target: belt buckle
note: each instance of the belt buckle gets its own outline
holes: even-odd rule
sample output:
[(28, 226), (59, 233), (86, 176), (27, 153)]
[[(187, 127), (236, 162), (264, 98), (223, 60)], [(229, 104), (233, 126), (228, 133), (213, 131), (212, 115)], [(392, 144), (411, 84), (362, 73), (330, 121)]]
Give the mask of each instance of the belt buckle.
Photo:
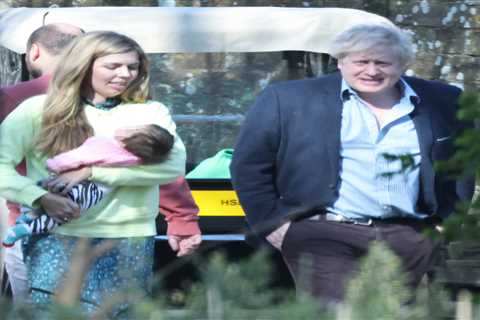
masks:
[(328, 213), (328, 211), (325, 215), (325, 219), (328, 221), (338, 222), (350, 224), (365, 226), (370, 226), (373, 224), (373, 220), (369, 219), (365, 221), (361, 221), (356, 219), (351, 219), (344, 217), (344, 216), (333, 213)]
[(343, 216), (336, 214), (328, 212), (325, 215), (325, 219), (326, 221), (341, 222), (345, 222), (347, 221)]
[(355, 219), (350, 219), (338, 214), (327, 212), (325, 215), (325, 220), (329, 221), (347, 223), (362, 226), (370, 226), (374, 223), (372, 219), (370, 219), (363, 221)]
[(364, 221), (353, 220), (353, 224), (357, 225), (366, 226), (371, 226), (373, 224), (373, 220), (371, 219), (366, 220), (368, 221), (362, 222)]

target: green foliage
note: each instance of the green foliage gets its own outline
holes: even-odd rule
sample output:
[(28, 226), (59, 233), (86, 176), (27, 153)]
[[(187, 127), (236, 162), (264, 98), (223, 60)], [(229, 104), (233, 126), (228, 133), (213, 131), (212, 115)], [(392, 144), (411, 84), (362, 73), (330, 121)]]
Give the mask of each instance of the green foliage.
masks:
[(236, 319), (261, 318), (290, 319), (294, 318), (303, 319), (315, 318), (318, 313), (316, 303), (308, 297), (296, 300), (293, 294), (284, 290), (272, 290), (269, 286), (273, 272), (266, 252), (260, 251), (248, 260), (233, 264), (228, 262), (223, 255), (217, 253), (212, 256), (208, 264), (202, 269), (203, 281), (193, 287), (186, 307), (190, 312), (189, 316), (193, 319), (203, 318), (210, 319)]
[[(437, 169), (442, 170), (447, 170), (457, 175), (478, 173), (480, 169), (480, 130), (471, 127), (464, 130), (464, 132), (454, 141), (457, 148), (455, 155), (449, 161), (443, 162), (437, 164)], [(457, 114), (458, 119), (467, 124), (478, 123), (480, 120), (480, 94), (472, 92), (464, 92), (460, 99), (460, 108)]]
[(8, 319), (9, 313), (10, 313), (9, 310), (11, 310), (11, 303), (6, 298), (0, 297), (0, 310), (3, 312), (0, 312), (0, 320), (3, 320)]
[(478, 200), (475, 200), (471, 205), (463, 203), (464, 204), (458, 204), (456, 212), (443, 222), (442, 226), (443, 230), (442, 236), (449, 242), (454, 241), (474, 241), (479, 239), (480, 213), (480, 209)]
[(428, 285), (421, 285), (416, 295), (415, 303), (409, 305), (405, 310), (405, 314), (404, 319), (413, 320), (443, 320), (453, 316), (455, 309), (455, 305), (451, 300), (448, 293), (444, 287), (437, 283), (433, 282)]
[(56, 303), (51, 306), (50, 310), (48, 310), (48, 317), (46, 318), (53, 320), (62, 320), (66, 319), (73, 320), (88, 320), (87, 316), (81, 313), (81, 309), (78, 307), (72, 306), (68, 306)]
[[(478, 176), (480, 168), (480, 130), (469, 127), (455, 141), (455, 145), (457, 149), (455, 154), (450, 160), (436, 164), (436, 169), (446, 171), (451, 173), (451, 175), (461, 179), (468, 175), (473, 175)], [(480, 213), (480, 205), (478, 197), (475, 197), (472, 203), (461, 203), (457, 204), (456, 213), (452, 215), (444, 221), (443, 226), (444, 231), (443, 234), (447, 241), (470, 241), (479, 239)], [(458, 119), (467, 124), (478, 124), (480, 120), (480, 94), (473, 92), (464, 92), (461, 97), (460, 102), (460, 109), (457, 115)]]
[(411, 295), (405, 284), (405, 276), (401, 270), (399, 258), (395, 256), (387, 246), (380, 242), (374, 242), (370, 248), (369, 254), (362, 260), (358, 274), (349, 284), (347, 288), (346, 303), (354, 319), (362, 320), (387, 319), (405, 319), (404, 305), (411, 299)]
[[(185, 290), (186, 304), (180, 309), (174, 309), (166, 303), (166, 293), (160, 291), (157, 296), (151, 298), (141, 297), (130, 294), (126, 297), (133, 305), (133, 319), (185, 320), (192, 319), (212, 319), (216, 320), (241, 319), (316, 319), (319, 315), (316, 301), (309, 297), (304, 296), (297, 299), (294, 293), (288, 290), (271, 288), (271, 277), (274, 273), (267, 251), (260, 251), (248, 259), (233, 263), (228, 261), (225, 256), (219, 253), (215, 253), (206, 261), (198, 266), (201, 271), (202, 279)], [(8, 302), (0, 299), (0, 307), (6, 319), (24, 320), (37, 318), (58, 320), (62, 319), (83, 320), (88, 318), (77, 307), (58, 303), (54, 304), (44, 313), (27, 305), (19, 308), (14, 312), (4, 312), (12, 309)], [(116, 307), (106, 299), (105, 305), (94, 315), (94, 319), (107, 319), (111, 308)], [(335, 318), (321, 317), (326, 320)]]
[(403, 173), (407, 173), (419, 167), (420, 166), (419, 164), (415, 164), (415, 161), (413, 155), (409, 154), (396, 155), (387, 153), (383, 153), (382, 155), (386, 161), (390, 161), (391, 162), (395, 161), (399, 161), (400, 165), (400, 168), (396, 171), (387, 172), (382, 174), (383, 177), (391, 177), (391, 176)]
[[(166, 292), (159, 292), (157, 296), (151, 298), (131, 296), (134, 308), (132, 319), (176, 320), (203, 319), (207, 320), (268, 319), (284, 320), (299, 319), (350, 320), (404, 319), (413, 320), (442, 320), (453, 315), (455, 307), (441, 285), (422, 286), (414, 303), (411, 293), (405, 286), (405, 276), (402, 272), (399, 260), (385, 244), (374, 241), (368, 254), (362, 261), (357, 275), (348, 285), (346, 302), (333, 310), (319, 312), (319, 301), (304, 295), (295, 296), (293, 291), (271, 288), (270, 278), (274, 273), (267, 252), (261, 251), (248, 259), (233, 263), (228, 261), (223, 254), (216, 253), (198, 266), (202, 271), (202, 279), (186, 290), (187, 302), (182, 308), (174, 308), (166, 303)], [(11, 311), (11, 305), (5, 300), (0, 300), (0, 320), (47, 319), (64, 319), (83, 320), (87, 318), (78, 308), (59, 304), (52, 305), (47, 316), (28, 305), (18, 308), (15, 312)], [(108, 312), (96, 313), (93, 318), (99, 320), (108, 319)]]
[(406, 276), (402, 270), (399, 258), (383, 243), (376, 241), (371, 245), (369, 253), (362, 261), (357, 275), (349, 284), (347, 288), (347, 296), (344, 306), (340, 313), (340, 320), (378, 320), (382, 319), (411, 320), (442, 320), (454, 315), (454, 305), (445, 289), (438, 283), (421, 283), (415, 297), (406, 285)]

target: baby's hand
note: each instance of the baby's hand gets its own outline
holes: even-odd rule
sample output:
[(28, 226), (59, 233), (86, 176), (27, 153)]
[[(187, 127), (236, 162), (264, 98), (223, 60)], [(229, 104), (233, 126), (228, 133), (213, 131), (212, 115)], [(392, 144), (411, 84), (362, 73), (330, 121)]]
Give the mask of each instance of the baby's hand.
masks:
[(84, 180), (90, 178), (91, 174), (91, 167), (84, 167), (82, 168), (66, 172), (59, 175), (43, 182), (42, 186), (48, 190), (54, 193), (60, 193), (66, 195), (72, 188), (74, 186)]

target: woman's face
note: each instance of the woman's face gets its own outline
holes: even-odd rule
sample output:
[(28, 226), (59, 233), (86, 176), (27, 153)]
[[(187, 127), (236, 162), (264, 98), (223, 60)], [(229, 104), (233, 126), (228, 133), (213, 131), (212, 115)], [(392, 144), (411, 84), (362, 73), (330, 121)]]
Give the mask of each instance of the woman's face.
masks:
[(117, 96), (123, 93), (133, 81), (137, 78), (140, 64), (138, 53), (134, 51), (124, 53), (107, 55), (94, 60), (91, 71), (91, 76), (88, 83), (87, 90), (87, 98), (96, 103), (102, 102), (109, 98)]

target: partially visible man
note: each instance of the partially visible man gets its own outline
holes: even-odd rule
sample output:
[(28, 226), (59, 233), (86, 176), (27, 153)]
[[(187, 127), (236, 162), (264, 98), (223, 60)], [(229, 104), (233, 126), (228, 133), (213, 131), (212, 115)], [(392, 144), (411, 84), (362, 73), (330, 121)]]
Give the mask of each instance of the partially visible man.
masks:
[[(434, 256), (435, 244), (421, 232), (451, 214), (458, 199), (470, 200), (473, 193), (473, 181), (455, 181), (445, 173), (434, 171), (434, 161), (450, 159), (454, 152), (453, 140), (464, 127), (455, 118), (460, 91), (457, 87), (402, 75), (414, 55), (409, 37), (397, 27), (377, 24), (355, 26), (339, 35), (333, 42), (332, 55), (337, 59), (340, 72), (315, 79), (288, 82), (271, 86), (264, 90), (248, 113), (238, 138), (231, 166), (233, 184), (251, 228), (280, 251), (296, 283), (298, 291), (306, 291), (326, 303), (343, 301), (346, 283), (357, 270), (359, 259), (365, 256), (372, 241), (383, 240), (399, 257), (408, 276), (408, 284), (414, 289), (431, 266)], [(402, 170), (401, 157), (409, 157), (413, 162), (411, 167)], [(303, 275), (310, 278), (298, 281)]]
[[(15, 107), (28, 98), (37, 95), (45, 93), (47, 89), (51, 74), (56, 66), (59, 54), (70, 42), (75, 37), (84, 32), (79, 28), (69, 24), (61, 23), (63, 24), (50, 24), (39, 28), (32, 33), (27, 41), (26, 56), (26, 65), (29, 72), (35, 79), (10, 86), (0, 88), (1, 105), (0, 112), (0, 124)], [(5, 266), (9, 279), (13, 297), (15, 303), (23, 301), (28, 297), (28, 291), (27, 274), (23, 259), (20, 241), (14, 247), (5, 249)], [(8, 225), (14, 225), (16, 219), (20, 213), (19, 205), (11, 202), (7, 202), (7, 206), (9, 210)], [(17, 171), (22, 174), (26, 174), (26, 166), (23, 161), (17, 168)]]
[(70, 42), (74, 37), (84, 32), (80, 28), (64, 23), (60, 24), (50, 24), (37, 29), (32, 33), (27, 41), (26, 48), (26, 65), (29, 72), (35, 79), (14, 85), (0, 88), (3, 92), (2, 108), (0, 110), (0, 122), (22, 101), (32, 96), (45, 93), (51, 74), (56, 66), (58, 56), (61, 52)]
[[(73, 38), (84, 32), (80, 28), (66, 23), (56, 23), (43, 26), (34, 31), (28, 39), (26, 51), (26, 63), (28, 71), (36, 79), (0, 88), (0, 124), (12, 110), (23, 101), (30, 97), (45, 93), (52, 73), (59, 62), (58, 59), (60, 54)], [(192, 253), (201, 244), (201, 232), (198, 225), (198, 209), (192, 197), (187, 183), (183, 177), (174, 182), (160, 187), (160, 194), (161, 198), (159, 212), (164, 215), (168, 224), (167, 233), (169, 237), (169, 244), (173, 250), (177, 252), (177, 256), (182, 256)], [(14, 247), (6, 249), (5, 256), (5, 266), (9, 278), (15, 303), (24, 300), (28, 295), (27, 275), (19, 242)], [(8, 225), (13, 225), (20, 212), (17, 204), (7, 202), (9, 213)], [(16, 168), (20, 173), (25, 174), (25, 162)]]

